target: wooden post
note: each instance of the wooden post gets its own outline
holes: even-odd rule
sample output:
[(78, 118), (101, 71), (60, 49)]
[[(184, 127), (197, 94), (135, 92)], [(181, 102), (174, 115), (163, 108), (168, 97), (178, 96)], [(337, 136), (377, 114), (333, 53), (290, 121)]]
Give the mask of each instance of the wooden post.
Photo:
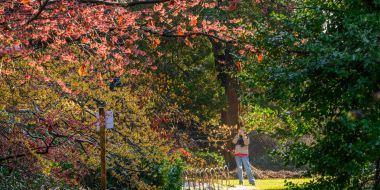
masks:
[(105, 150), (106, 139), (105, 136), (106, 131), (105, 130), (105, 114), (104, 107), (99, 107), (99, 111), (100, 123), (99, 121), (100, 129), (100, 134), (99, 132), (100, 137), (101, 155), (101, 190), (105, 190), (107, 189), (106, 170)]

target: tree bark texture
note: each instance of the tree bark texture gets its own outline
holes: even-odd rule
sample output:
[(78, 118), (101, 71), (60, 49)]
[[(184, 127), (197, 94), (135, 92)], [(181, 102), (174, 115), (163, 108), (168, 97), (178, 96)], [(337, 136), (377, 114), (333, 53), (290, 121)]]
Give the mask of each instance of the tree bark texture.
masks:
[[(226, 99), (226, 104), (225, 108), (221, 112), (221, 120), (223, 125), (233, 126), (238, 125), (239, 121), (239, 116), (240, 104), (238, 92), (239, 86), (238, 80), (235, 76), (237, 70), (235, 66), (234, 61), (232, 56), (233, 46), (231, 43), (224, 43), (213, 40), (211, 40), (213, 48), (214, 59), (215, 63), (218, 73), (218, 78), (221, 82), (222, 86), (224, 87)], [(235, 163), (233, 153), (234, 146), (231, 142), (227, 144), (226, 148), (223, 152), (225, 160), (230, 169), (235, 168)], [(227, 138), (232, 140), (232, 136)]]

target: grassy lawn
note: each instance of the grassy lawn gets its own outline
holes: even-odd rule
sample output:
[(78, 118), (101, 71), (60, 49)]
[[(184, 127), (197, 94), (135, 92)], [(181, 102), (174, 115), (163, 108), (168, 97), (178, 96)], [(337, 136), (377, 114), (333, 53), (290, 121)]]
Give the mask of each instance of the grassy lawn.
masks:
[[(256, 184), (255, 189), (264, 190), (281, 190), (285, 189), (285, 179), (266, 179), (262, 180), (258, 179), (257, 181), (256, 179)], [(301, 184), (305, 182), (307, 182), (311, 180), (311, 178), (302, 178), (298, 179), (287, 179), (287, 181), (290, 181), (297, 184)], [(229, 181), (231, 185), (238, 185), (240, 181), (236, 180), (231, 180)], [(249, 184), (248, 180), (246, 180), (245, 179), (244, 184), (248, 186)]]

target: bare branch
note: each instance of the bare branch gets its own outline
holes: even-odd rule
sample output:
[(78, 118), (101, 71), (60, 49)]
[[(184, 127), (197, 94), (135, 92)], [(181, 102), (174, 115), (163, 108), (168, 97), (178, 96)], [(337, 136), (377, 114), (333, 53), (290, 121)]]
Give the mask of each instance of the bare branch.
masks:
[(45, 0), (40, 7), (37, 13), (32, 16), (25, 24), (26, 25), (30, 24), (31, 22), (37, 19), (39, 15), (40, 15), (47, 5), (49, 1), (50, 0)]

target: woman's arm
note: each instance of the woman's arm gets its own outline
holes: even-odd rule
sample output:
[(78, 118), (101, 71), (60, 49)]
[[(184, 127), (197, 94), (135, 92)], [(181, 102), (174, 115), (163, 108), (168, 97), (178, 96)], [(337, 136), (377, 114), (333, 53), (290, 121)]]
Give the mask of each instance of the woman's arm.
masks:
[(247, 135), (243, 135), (243, 140), (245, 145), (248, 145), (249, 143), (249, 137)]
[(237, 134), (232, 141), (234, 145), (235, 144), (236, 144), (239, 138), (239, 134)]

